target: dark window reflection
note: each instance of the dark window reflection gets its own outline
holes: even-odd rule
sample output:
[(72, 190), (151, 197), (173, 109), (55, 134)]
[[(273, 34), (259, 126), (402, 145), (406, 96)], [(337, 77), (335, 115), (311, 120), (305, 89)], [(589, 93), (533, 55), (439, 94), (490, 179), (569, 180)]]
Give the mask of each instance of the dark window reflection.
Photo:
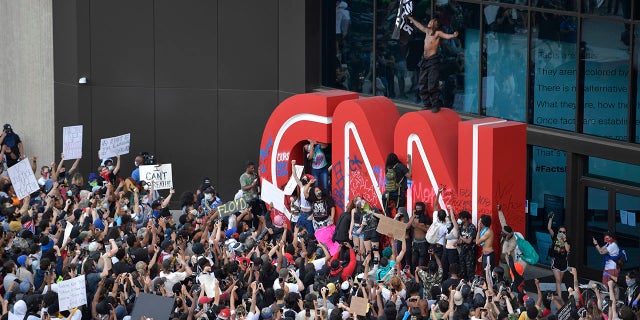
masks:
[(327, 84), (332, 87), (357, 92), (365, 92), (363, 89), (366, 75), (371, 73), (372, 50), (373, 48), (373, 3), (362, 1), (347, 1), (337, 0), (335, 7), (335, 57), (325, 57), (325, 61), (327, 65), (331, 65), (330, 61), (326, 61), (328, 58), (334, 60), (335, 70), (335, 80)]
[[(578, 0), (534, 0), (534, 6), (542, 8), (561, 10), (570, 11), (577, 11), (578, 7)], [(583, 3), (589, 1), (593, 1), (591, 0), (583, 0)]]

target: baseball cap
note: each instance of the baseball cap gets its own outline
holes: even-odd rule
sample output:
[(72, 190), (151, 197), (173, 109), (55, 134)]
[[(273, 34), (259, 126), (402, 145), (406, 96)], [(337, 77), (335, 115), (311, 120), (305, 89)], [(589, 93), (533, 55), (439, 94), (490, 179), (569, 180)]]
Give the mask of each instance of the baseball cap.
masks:
[(211, 303), (214, 299), (213, 297), (201, 296), (198, 301), (199, 304), (206, 304)]
[(225, 308), (221, 310), (218, 315), (218, 318), (225, 320), (230, 318), (231, 314), (230, 310), (226, 308)]
[(264, 307), (261, 311), (261, 315), (262, 319), (270, 319), (272, 316), (272, 312), (273, 314), (271, 307)]
[(170, 239), (167, 239), (163, 240), (160, 246), (162, 250), (164, 250), (171, 245), (175, 244), (174, 243), (174, 241)]
[(456, 291), (453, 298), (454, 302), (455, 305), (459, 306), (463, 304), (463, 300), (462, 295), (460, 291)]

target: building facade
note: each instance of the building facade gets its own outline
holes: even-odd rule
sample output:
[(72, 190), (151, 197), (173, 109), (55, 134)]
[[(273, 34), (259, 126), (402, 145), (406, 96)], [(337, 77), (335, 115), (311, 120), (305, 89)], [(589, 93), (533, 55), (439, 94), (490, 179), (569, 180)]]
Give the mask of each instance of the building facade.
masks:
[[(416, 97), (417, 63), (422, 55), (422, 34), (418, 31), (392, 38), (399, 1), (385, 0), (252, 0), (246, 1), (172, 0), (52, 1), (53, 30), (55, 150), (60, 153), (62, 126), (85, 124), (83, 173), (91, 172), (98, 165), (97, 152), (100, 139), (132, 132), (131, 154), (123, 157), (123, 173), (132, 170), (135, 153), (146, 151), (156, 155), (159, 162), (172, 162), (177, 190), (194, 189), (205, 175), (211, 178), (225, 200), (239, 189), (238, 179), (246, 161), (259, 159), (259, 138), (271, 112), (279, 102), (294, 94), (339, 87), (366, 95), (387, 95), (403, 113), (421, 109)], [(544, 262), (549, 242), (545, 221), (552, 210), (555, 214), (554, 225), (566, 224), (572, 244), (571, 264), (596, 279), (602, 261), (591, 244), (591, 236), (601, 239), (605, 230), (615, 231), (621, 245), (635, 257), (640, 256), (640, 239), (637, 225), (640, 208), (640, 149), (638, 79), (638, 4), (629, 0), (513, 0), (509, 1), (453, 0), (413, 0), (413, 17), (425, 23), (432, 17), (439, 17), (445, 32), (459, 31), (460, 37), (442, 44), (441, 86), (445, 103), (466, 118), (490, 116), (523, 122), (528, 124), (527, 237), (537, 247)], [(633, 258), (627, 267), (638, 267), (638, 258)], [(77, 83), (80, 77), (86, 77), (87, 84)]]

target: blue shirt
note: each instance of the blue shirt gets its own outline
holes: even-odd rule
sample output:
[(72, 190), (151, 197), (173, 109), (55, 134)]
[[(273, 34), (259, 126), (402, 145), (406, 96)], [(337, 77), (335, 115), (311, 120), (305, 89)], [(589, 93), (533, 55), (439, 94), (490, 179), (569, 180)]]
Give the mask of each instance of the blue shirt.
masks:
[(137, 168), (133, 170), (131, 176), (138, 184), (140, 181), (140, 175), (139, 168)]

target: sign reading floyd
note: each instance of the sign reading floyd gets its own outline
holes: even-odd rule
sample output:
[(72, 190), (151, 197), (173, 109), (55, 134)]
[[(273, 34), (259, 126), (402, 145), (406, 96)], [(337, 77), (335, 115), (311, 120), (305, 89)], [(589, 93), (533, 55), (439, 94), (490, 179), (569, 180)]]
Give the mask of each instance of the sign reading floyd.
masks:
[[(456, 211), (467, 210), (471, 212), (474, 224), (482, 214), (490, 214), (494, 221), (498, 221), (496, 206), (501, 203), (508, 222), (516, 231), (525, 232), (526, 142), (526, 124), (494, 118), (487, 118), (462, 121), (454, 111), (445, 109), (438, 113), (423, 111), (410, 112), (401, 116), (393, 102), (384, 97), (359, 98), (357, 93), (334, 90), (322, 92), (296, 95), (285, 100), (273, 111), (264, 129), (260, 148), (259, 169), (260, 176), (277, 186), (285, 185), (289, 177), (278, 173), (278, 167), (291, 168), (290, 161), (294, 159), (301, 163), (303, 155), (301, 146), (307, 138), (332, 145), (331, 195), (335, 201), (338, 213), (343, 211), (351, 198), (360, 195), (375, 207), (382, 208), (385, 180), (385, 160), (389, 153), (395, 153), (404, 164), (410, 156), (412, 162), (412, 177), (406, 192), (408, 212), (412, 212), (413, 204), (419, 200), (430, 204), (438, 188), (444, 188), (439, 206), (452, 205)], [(286, 162), (276, 156), (284, 153), (290, 154)]]

